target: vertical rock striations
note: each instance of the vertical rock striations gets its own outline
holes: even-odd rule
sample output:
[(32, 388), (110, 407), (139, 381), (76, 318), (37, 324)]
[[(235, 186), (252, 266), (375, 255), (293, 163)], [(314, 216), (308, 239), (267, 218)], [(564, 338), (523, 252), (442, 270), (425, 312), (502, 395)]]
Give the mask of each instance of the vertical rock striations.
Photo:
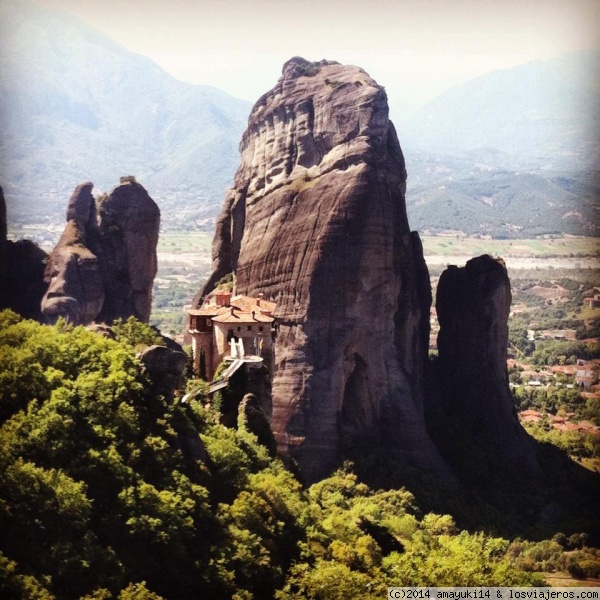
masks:
[(449, 477), (449, 472), (424, 429), (422, 382), (427, 357), (430, 295), (429, 279), (418, 234), (409, 231), (405, 206), (405, 164), (394, 127), (389, 120), (386, 92), (361, 69), (327, 61), (312, 63), (296, 57), (285, 64), (278, 84), (255, 104), (241, 143), (241, 164), (218, 221), (213, 248), (213, 274), (195, 301), (196, 305), (226, 273), (235, 273), (237, 292), (255, 297), (260, 293), (276, 303), (279, 326), (275, 347), (272, 427), (280, 449), (296, 458), (307, 479), (317, 479), (335, 466), (343, 450), (381, 444), (419, 468)]
[(114, 189), (108, 196), (101, 197), (98, 202), (98, 226), (101, 236), (101, 264), (105, 293), (105, 301), (97, 320), (108, 322), (120, 317), (126, 318), (131, 315), (144, 322), (148, 322), (151, 313), (152, 287), (157, 271), (157, 261), (156, 250), (159, 236), (160, 212), (158, 207), (142, 186), (131, 178), (122, 178), (121, 184)]
[(65, 229), (57, 245), (50, 256), (46, 270), (47, 291), (42, 302), (42, 311), (47, 321), (54, 322), (60, 315), (75, 324), (87, 324), (96, 320), (109, 323), (118, 318), (133, 316), (144, 322), (149, 320), (153, 281), (157, 270), (156, 250), (160, 217), (159, 209), (143, 187), (131, 178), (123, 178), (121, 183), (109, 195), (101, 197), (97, 203), (92, 195), (93, 184), (89, 182), (77, 186), (69, 202)]
[(95, 320), (102, 307), (105, 295), (98, 257), (98, 249), (100, 245), (100, 235), (97, 228), (95, 202), (92, 193), (93, 183), (87, 182), (76, 187), (69, 201), (67, 212), (67, 224), (56, 246), (50, 256), (45, 273), (48, 289), (42, 301), (42, 312), (48, 321), (53, 322), (60, 316), (75, 324), (87, 324)]
[(510, 392), (506, 365), (508, 336), (508, 320), (511, 301), (510, 282), (503, 262), (485, 255), (469, 260), (464, 268), (450, 267), (442, 274), (438, 287), (436, 305), (440, 328), (438, 339), (439, 358), (438, 365), (442, 402), (437, 408), (437, 420), (444, 422), (444, 428), (453, 432), (456, 439), (458, 432), (465, 434), (460, 444), (486, 456), (492, 464), (522, 475), (539, 475), (540, 471), (532, 442), (519, 423)]

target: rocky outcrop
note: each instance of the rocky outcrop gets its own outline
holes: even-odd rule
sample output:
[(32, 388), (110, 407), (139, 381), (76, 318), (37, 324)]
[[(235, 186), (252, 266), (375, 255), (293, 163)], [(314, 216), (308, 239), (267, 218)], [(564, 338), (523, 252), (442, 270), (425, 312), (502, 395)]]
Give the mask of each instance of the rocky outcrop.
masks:
[(0, 309), (8, 308), (27, 318), (41, 320), (40, 303), (47, 287), (44, 281), (44, 273), (45, 265), (48, 255), (32, 241), (26, 240), (13, 241), (7, 240), (7, 217), (6, 206), (2, 188), (0, 188)]
[(272, 390), (272, 428), (280, 450), (294, 456), (307, 479), (314, 480), (335, 467), (343, 451), (380, 444), (418, 468), (446, 477), (451, 477), (424, 427), (422, 385), (428, 345), (430, 286), (419, 237), (409, 229), (404, 201), (406, 174), (404, 160), (388, 111), (385, 91), (360, 68), (324, 61), (315, 64), (296, 57), (285, 64), (278, 84), (255, 104), (241, 143), (241, 164), (218, 221), (213, 248), (213, 273), (195, 300), (196, 306), (224, 275), (235, 272), (237, 292), (277, 302), (278, 332), (274, 345), (275, 363)]
[(257, 397), (253, 393), (248, 393), (243, 397), (238, 409), (238, 428), (245, 429), (257, 437), (258, 443), (266, 447), (271, 456), (275, 456), (277, 451), (277, 445), (268, 420), (263, 410)]
[(155, 393), (159, 394), (169, 401), (173, 399), (175, 390), (179, 389), (184, 384), (184, 372), (187, 365), (187, 355), (182, 351), (173, 350), (163, 346), (153, 345), (143, 351), (140, 355), (140, 360), (152, 383)]
[(145, 323), (149, 320), (153, 282), (157, 268), (156, 250), (160, 217), (159, 209), (143, 187), (132, 178), (123, 178), (121, 183), (112, 192), (96, 201), (92, 194), (93, 185), (90, 181), (77, 186), (69, 202), (66, 227), (49, 259), (45, 275), (49, 287), (42, 301), (42, 312), (49, 323), (61, 316), (75, 324), (86, 324), (97, 321), (110, 323), (116, 319), (134, 316)]
[(464, 268), (450, 266), (441, 276), (437, 291), (436, 306), (440, 327), (438, 342), (439, 358), (437, 364), (441, 395), (441, 400), (432, 412), (436, 421), (454, 434), (441, 443), (448, 447), (462, 431), (461, 444), (487, 456), (494, 465), (505, 468), (515, 473), (539, 476), (540, 472), (532, 441), (519, 423), (510, 391), (506, 364), (508, 339), (508, 322), (511, 300), (510, 283), (503, 261), (485, 255), (469, 260)]
[(102, 307), (105, 295), (98, 255), (101, 242), (96, 220), (95, 201), (92, 195), (93, 183), (87, 182), (76, 187), (69, 201), (67, 212), (67, 224), (56, 246), (50, 256), (45, 274), (48, 288), (42, 302), (42, 311), (47, 320), (51, 322), (62, 316), (76, 325), (89, 323), (95, 320)]
[(101, 263), (105, 293), (105, 301), (97, 320), (109, 322), (117, 318), (133, 315), (140, 321), (148, 322), (150, 316), (152, 299), (152, 288), (157, 269), (157, 260), (156, 251), (158, 240), (160, 220), (160, 209), (141, 185), (131, 178), (122, 178), (121, 184), (108, 195), (98, 199), (98, 227), (102, 236)]
[(26, 318), (42, 321), (43, 317), (40, 309), (41, 301), (47, 288), (44, 278), (44, 273), (48, 256), (37, 244), (29, 240), (19, 240), (15, 242), (8, 241), (8, 272), (5, 286), (6, 306)]

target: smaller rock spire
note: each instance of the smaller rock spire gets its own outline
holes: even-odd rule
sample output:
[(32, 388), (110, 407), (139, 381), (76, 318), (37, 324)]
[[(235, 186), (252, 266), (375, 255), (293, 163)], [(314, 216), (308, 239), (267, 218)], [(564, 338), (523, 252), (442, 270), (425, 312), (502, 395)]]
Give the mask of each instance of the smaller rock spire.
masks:
[(157, 268), (156, 251), (160, 218), (160, 211), (145, 189), (130, 176), (109, 194), (96, 201), (92, 194), (93, 184), (89, 182), (82, 183), (75, 188), (68, 205), (66, 226), (57, 245), (50, 256), (45, 274), (48, 289), (42, 301), (42, 311), (47, 321), (54, 322), (60, 316), (75, 324), (87, 324), (97, 320), (110, 323), (116, 319), (133, 316), (146, 323), (150, 316), (152, 287)]

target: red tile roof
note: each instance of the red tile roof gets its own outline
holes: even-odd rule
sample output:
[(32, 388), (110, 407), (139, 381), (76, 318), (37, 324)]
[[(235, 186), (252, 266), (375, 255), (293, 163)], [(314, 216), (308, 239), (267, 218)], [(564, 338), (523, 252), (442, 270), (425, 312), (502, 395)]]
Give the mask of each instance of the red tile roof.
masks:
[(209, 297), (208, 303), (205, 303), (201, 308), (190, 310), (189, 313), (192, 316), (203, 316), (211, 318), (215, 323), (234, 323), (238, 324), (267, 323), (272, 323), (274, 320), (272, 314), (276, 308), (276, 303), (264, 300), (263, 298), (253, 298), (241, 295), (231, 297), (229, 306), (219, 306), (213, 303), (214, 297)]
[(262, 298), (254, 298), (242, 295), (232, 296), (230, 301), (231, 305), (235, 306), (246, 312), (250, 312), (253, 310), (270, 313), (274, 312), (276, 308), (276, 303), (268, 301)]
[(530, 416), (540, 417), (540, 419), (542, 415), (541, 412), (533, 410), (524, 410), (519, 413), (519, 416), (523, 417)]
[(192, 316), (202, 316), (211, 317), (216, 316), (223, 307), (219, 307), (215, 305), (203, 307), (199, 309), (193, 309), (188, 311), (188, 314)]
[(212, 320), (217, 323), (234, 323), (238, 324), (265, 323), (272, 323), (275, 319), (258, 311), (247, 312), (238, 310), (233, 306), (231, 307), (224, 307), (217, 316), (213, 317)]

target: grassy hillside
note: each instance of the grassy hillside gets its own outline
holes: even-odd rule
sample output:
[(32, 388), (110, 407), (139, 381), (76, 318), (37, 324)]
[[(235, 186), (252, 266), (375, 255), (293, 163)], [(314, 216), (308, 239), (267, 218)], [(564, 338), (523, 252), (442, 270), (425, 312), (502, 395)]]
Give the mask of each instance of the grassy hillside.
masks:
[(600, 218), (598, 200), (600, 196), (600, 188), (583, 175), (568, 175), (508, 172), (495, 169), (472, 172), (456, 168), (455, 162), (449, 173), (438, 179), (425, 184), (417, 184), (410, 188), (407, 197), (407, 210), (412, 228), (422, 231), (436, 232), (451, 230), (460, 231), (468, 235), (486, 235), (498, 238), (525, 238), (542, 235), (562, 235), (566, 234), (594, 236), (600, 234)]

